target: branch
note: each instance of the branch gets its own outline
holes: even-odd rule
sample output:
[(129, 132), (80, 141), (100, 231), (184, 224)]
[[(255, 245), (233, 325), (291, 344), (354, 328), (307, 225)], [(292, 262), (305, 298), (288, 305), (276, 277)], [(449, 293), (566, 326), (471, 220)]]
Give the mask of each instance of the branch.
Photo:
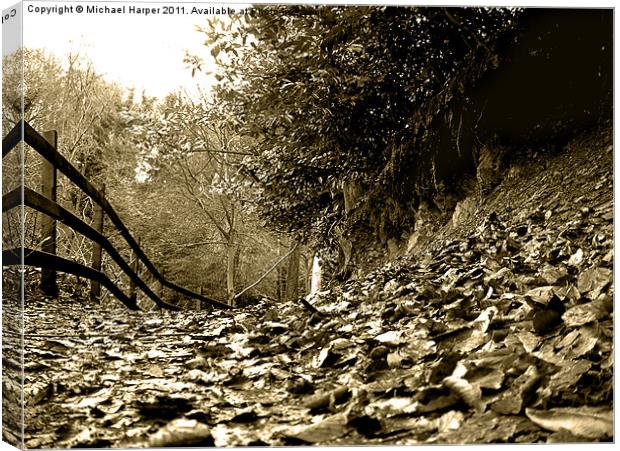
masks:
[[(185, 180), (185, 185), (184, 187), (193, 198), (197, 202), (201, 209), (201, 210), (208, 218), (218, 230), (224, 239), (228, 240), (229, 238), (228, 234), (221, 226), (212, 214), (208, 211), (201, 198), (194, 193), (192, 186), (188, 178), (186, 171), (182, 168), (181, 172)], [(190, 176), (197, 182), (198, 182), (191, 172), (190, 170)]]
[(295, 251), (299, 245), (297, 242), (294, 247), (287, 253), (276, 261), (273, 266), (266, 271), (259, 279), (244, 289), (234, 296), (234, 299), (236, 299), (249, 290), (253, 288), (259, 284), (272, 272), (276, 269), (279, 264), (283, 261)]
[(224, 245), (228, 244), (226, 242), (218, 241), (204, 241), (200, 242), (190, 243), (180, 245), (183, 247), (195, 247), (203, 245)]
[(475, 39), (478, 44), (479, 45), (483, 47), (490, 53), (492, 53), (492, 52), (486, 44), (480, 40), (476, 34), (466, 26), (459, 22), (447, 9), (448, 8), (444, 8), (444, 12), (448, 19), (455, 24), (460, 28), (464, 29)]

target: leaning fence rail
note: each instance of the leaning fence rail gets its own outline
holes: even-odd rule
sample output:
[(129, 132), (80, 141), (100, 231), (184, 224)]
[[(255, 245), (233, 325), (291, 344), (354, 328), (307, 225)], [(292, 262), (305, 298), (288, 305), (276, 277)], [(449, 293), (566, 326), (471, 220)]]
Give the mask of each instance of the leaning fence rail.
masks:
[[(231, 308), (231, 306), (180, 286), (166, 279), (150, 260), (124, 224), (103, 193), (90, 182), (64, 157), (58, 152), (54, 146), (25, 121), (20, 121), (7, 135), (2, 142), (2, 152), (3, 158), (23, 140), (27, 144), (91, 198), (107, 216), (134, 253), (136, 257), (160, 284), (181, 294), (221, 308)], [(178, 311), (178, 306), (164, 302), (142, 279), (127, 261), (123, 259), (118, 251), (104, 235), (80, 219), (51, 199), (22, 185), (3, 196), (3, 213), (23, 205), (35, 209), (53, 221), (59, 221), (102, 247), (133, 283), (138, 287), (158, 306)], [(50, 270), (56, 270), (87, 278), (104, 286), (122, 302), (132, 309), (138, 309), (135, 298), (127, 295), (101, 271), (57, 256), (52, 252), (18, 249), (3, 250), (3, 264), (8, 266), (13, 265), (23, 265), (35, 266)]]

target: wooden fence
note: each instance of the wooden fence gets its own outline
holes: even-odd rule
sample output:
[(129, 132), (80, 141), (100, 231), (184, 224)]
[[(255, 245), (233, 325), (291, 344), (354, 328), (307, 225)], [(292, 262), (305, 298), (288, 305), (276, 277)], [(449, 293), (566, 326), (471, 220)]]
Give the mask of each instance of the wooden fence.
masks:
[[(169, 288), (183, 295), (220, 308), (232, 308), (229, 305), (187, 289), (167, 280), (151, 262), (105, 197), (104, 189), (99, 190), (80, 173), (70, 162), (57, 151), (57, 137), (55, 132), (39, 133), (30, 126), (25, 120), (15, 126), (2, 141), (2, 154), (3, 158), (23, 140), (28, 145), (44, 158), (41, 174), (42, 182), (41, 194), (23, 185), (3, 195), (3, 213), (24, 206), (34, 209), (45, 216), (41, 228), (43, 235), (41, 250), (22, 248), (2, 250), (3, 266), (22, 265), (41, 267), (41, 288), (47, 295), (57, 296), (56, 273), (58, 271), (91, 279), (91, 297), (99, 297), (101, 284), (130, 309), (138, 310), (135, 287), (139, 288), (158, 306), (173, 310), (181, 310), (178, 306), (165, 302), (152, 290), (138, 273), (138, 261), (161, 286)], [(56, 202), (56, 176), (58, 170), (93, 200), (95, 206), (93, 226), (87, 224)], [(56, 221), (60, 221), (68, 227), (91, 240), (93, 244), (91, 268), (56, 255)], [(101, 269), (101, 249), (106, 251), (109, 256), (129, 278), (131, 288), (130, 295), (125, 294)], [(130, 263), (126, 261), (115, 247), (103, 234), (104, 217), (108, 218), (126, 242), (134, 255), (134, 261)]]

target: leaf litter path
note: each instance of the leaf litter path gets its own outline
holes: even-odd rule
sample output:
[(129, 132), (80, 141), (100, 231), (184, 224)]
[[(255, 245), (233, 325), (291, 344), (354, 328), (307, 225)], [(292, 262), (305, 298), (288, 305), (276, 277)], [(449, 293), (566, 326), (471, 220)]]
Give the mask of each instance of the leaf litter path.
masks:
[(423, 253), (393, 261), (360, 279), (320, 293), (307, 300), (310, 304), (268, 302), (235, 312), (162, 312), (134, 313), (65, 299), (55, 305), (30, 301), (26, 311), (26, 447), (95, 447), (458, 443), (607, 441), (613, 439), (613, 247), (612, 150), (608, 142), (585, 141), (520, 183), (520, 190), (504, 187), (479, 211), (477, 223), (454, 233)]

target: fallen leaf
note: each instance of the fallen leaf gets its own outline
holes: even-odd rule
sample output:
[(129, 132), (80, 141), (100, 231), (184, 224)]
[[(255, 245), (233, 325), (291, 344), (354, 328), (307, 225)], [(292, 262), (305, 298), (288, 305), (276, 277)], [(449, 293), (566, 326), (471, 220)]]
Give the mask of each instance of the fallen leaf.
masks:
[(611, 438), (613, 434), (613, 411), (609, 410), (601, 411), (584, 406), (577, 408), (555, 408), (547, 410), (538, 410), (527, 408), (525, 412), (528, 418), (540, 427), (555, 432), (562, 430), (567, 430), (574, 434), (593, 439)]
[(95, 407), (104, 402), (109, 400), (111, 395), (111, 390), (107, 390), (107, 393), (100, 394), (102, 395), (89, 397), (82, 399), (79, 403), (75, 404), (75, 407), (80, 408), (88, 408)]
[(583, 294), (587, 294), (590, 299), (595, 299), (601, 291), (605, 287), (613, 281), (613, 274), (611, 270), (606, 268), (594, 268), (590, 268), (581, 273), (577, 282), (577, 289)]
[(547, 438), (546, 443), (560, 443), (565, 444), (570, 443), (572, 444), (582, 442), (588, 442), (592, 440), (588, 438), (581, 436), (576, 435), (569, 431), (563, 429), (555, 433), (550, 434)]
[(341, 413), (326, 418), (316, 424), (305, 426), (295, 426), (288, 432), (284, 434), (285, 436), (313, 444), (324, 442), (338, 438), (346, 434), (351, 428), (347, 424), (347, 416)]
[(344, 399), (345, 396), (349, 394), (349, 389), (345, 386), (340, 386), (330, 391), (322, 392), (318, 393), (307, 398), (303, 404), (305, 408), (306, 407), (310, 409), (320, 409), (336, 403)]
[(354, 345), (354, 343), (350, 340), (343, 338), (337, 338), (330, 343), (331, 348), (335, 350), (338, 350), (345, 349)]
[(585, 360), (579, 360), (575, 361), (566, 362), (566, 366), (556, 373), (551, 376), (549, 383), (549, 388), (554, 392), (560, 392), (564, 390), (573, 390), (581, 376), (592, 367), (592, 363)]
[(473, 384), (466, 380), (455, 376), (451, 376), (444, 378), (443, 383), (448, 389), (463, 400), (468, 405), (473, 408), (476, 412), (481, 413), (485, 410), (485, 405), (481, 398), (481, 389), (477, 385)]
[[(567, 326), (572, 327), (581, 326), (591, 322), (599, 320), (609, 315), (610, 310), (609, 307), (609, 302), (607, 297), (583, 304), (577, 305), (567, 310), (562, 316), (563, 321)], [(611, 307), (613, 308), (613, 303)]]
[(517, 338), (521, 343), (528, 354), (533, 351), (537, 348), (540, 343), (541, 339), (533, 333), (526, 330), (522, 330), (515, 334)]
[(507, 281), (514, 279), (514, 275), (509, 268), (504, 267), (488, 276), (485, 277), (484, 280), (485, 285), (491, 285), (497, 287), (499, 287)]
[(508, 390), (502, 393), (498, 400), (494, 401), (491, 405), (491, 409), (498, 413), (506, 415), (513, 414), (520, 414), (524, 407), (531, 403), (535, 396), (535, 391), (539, 384), (541, 378), (536, 366), (532, 365), (527, 368), (525, 372), (516, 379), (511, 385)]
[(331, 346), (327, 346), (322, 349), (316, 358), (313, 366), (316, 368), (324, 368), (329, 367), (335, 364), (341, 356), (340, 354), (333, 352)]
[(166, 425), (149, 437), (148, 446), (156, 448), (169, 447), (200, 446), (214, 446), (213, 438), (209, 427), (205, 424), (201, 423), (196, 420), (180, 419), (176, 419)]
[(481, 367), (468, 371), (466, 379), (472, 383), (474, 383), (481, 388), (486, 388), (494, 390), (499, 390), (501, 387), (505, 377), (505, 373), (504, 372), (494, 368), (489, 368)]
[(539, 304), (546, 305), (548, 304), (554, 295), (554, 291), (556, 287), (552, 286), (546, 286), (542, 287), (538, 287), (531, 289), (524, 294), (524, 296)]
[(564, 268), (560, 268), (553, 266), (549, 265), (545, 265), (539, 272), (540, 277), (549, 285), (555, 285), (561, 278), (566, 276), (567, 272)]
[(464, 419), (464, 414), (459, 411), (449, 411), (444, 414), (440, 417), (435, 420), (434, 422), (438, 432), (441, 433), (450, 430), (457, 430), (461, 425)]
[(600, 333), (597, 323), (596, 323), (579, 328), (579, 337), (573, 344), (571, 351), (569, 355), (573, 358), (578, 358), (591, 351), (599, 341)]
[(471, 327), (479, 332), (483, 333), (487, 332), (493, 318), (498, 315), (498, 310), (496, 306), (491, 306), (482, 311), (478, 317), (471, 323)]
[(584, 257), (584, 253), (582, 249), (580, 247), (569, 259), (567, 263), (570, 266), (574, 266), (576, 267), (580, 266), (583, 261)]
[(404, 331), (400, 330), (401, 331), (389, 331), (379, 335), (375, 337), (375, 340), (381, 343), (395, 346), (401, 344), (406, 340), (403, 337)]
[(278, 335), (283, 333), (287, 331), (288, 329), (288, 325), (283, 323), (278, 322), (266, 321), (263, 325), (263, 329), (267, 330), (271, 333)]

